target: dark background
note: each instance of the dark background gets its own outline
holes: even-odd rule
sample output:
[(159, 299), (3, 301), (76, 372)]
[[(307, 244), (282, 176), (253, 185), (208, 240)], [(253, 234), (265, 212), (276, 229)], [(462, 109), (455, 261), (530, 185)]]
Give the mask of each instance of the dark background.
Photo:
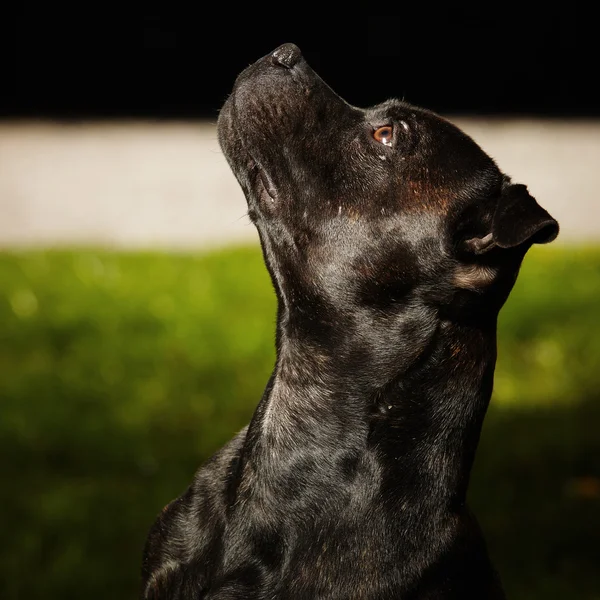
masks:
[(394, 15), (368, 15), (359, 10), (340, 16), (338, 7), (309, 11), (296, 4), (279, 5), (261, 14), (240, 14), (234, 4), (212, 5), (213, 13), (202, 13), (202, 4), (165, 3), (160, 9), (116, 9), (106, 4), (76, 5), (62, 13), (52, 5), (43, 8), (24, 3), (2, 19), (3, 91), (0, 95), (0, 116), (79, 119), (109, 117), (176, 118), (215, 117), (239, 70), (282, 43), (292, 41), (299, 45), (309, 62), (334, 89), (354, 105), (365, 106), (396, 96), (446, 114), (504, 114), (555, 116), (591, 116), (600, 114), (596, 84), (598, 55), (593, 15), (568, 4), (544, 5), (543, 11), (527, 13), (492, 5), (479, 9), (394, 6), (402, 12)]

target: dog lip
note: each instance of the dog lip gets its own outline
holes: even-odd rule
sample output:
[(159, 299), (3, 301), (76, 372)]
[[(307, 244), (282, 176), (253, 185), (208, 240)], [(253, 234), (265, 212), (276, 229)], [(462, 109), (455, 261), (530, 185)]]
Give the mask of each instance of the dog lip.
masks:
[(233, 169), (240, 182), (245, 181), (242, 186), (247, 193), (251, 193), (260, 201), (273, 203), (277, 201), (279, 194), (271, 176), (253, 150), (248, 147), (248, 140), (240, 134), (239, 120), (231, 95), (219, 117), (220, 142), (225, 153), (229, 158)]
[(277, 191), (267, 171), (259, 166), (259, 179), (263, 189), (269, 197), (272, 202), (275, 202), (278, 196)]
[(264, 200), (269, 199), (273, 204), (278, 198), (278, 192), (270, 176), (260, 163), (251, 156), (250, 155), (248, 163), (248, 172), (253, 186), (258, 197)]

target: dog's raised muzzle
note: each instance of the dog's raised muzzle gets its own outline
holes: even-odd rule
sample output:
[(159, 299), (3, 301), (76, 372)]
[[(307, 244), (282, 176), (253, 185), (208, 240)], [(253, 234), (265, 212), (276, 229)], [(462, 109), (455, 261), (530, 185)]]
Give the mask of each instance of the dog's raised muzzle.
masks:
[(286, 43), (276, 49), (271, 55), (273, 64), (290, 69), (299, 62), (302, 57), (300, 50), (294, 43)]

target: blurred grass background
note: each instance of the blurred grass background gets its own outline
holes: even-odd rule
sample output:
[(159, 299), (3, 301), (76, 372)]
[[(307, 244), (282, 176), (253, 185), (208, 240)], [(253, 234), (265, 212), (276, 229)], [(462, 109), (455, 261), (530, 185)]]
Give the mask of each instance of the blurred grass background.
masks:
[[(2, 454), (0, 578), (0, 599), (131, 599), (138, 595), (141, 551), (148, 530), (160, 508), (187, 487), (197, 466), (248, 421), (267, 381), (274, 359), (275, 298), (258, 249), (239, 247), (203, 255), (152, 252), (72, 251), (0, 252), (0, 450)], [(501, 313), (496, 384), (472, 478), (470, 500), (486, 534), (492, 553), (511, 599), (600, 599), (600, 314), (600, 248), (551, 246), (531, 249), (511, 298)]]

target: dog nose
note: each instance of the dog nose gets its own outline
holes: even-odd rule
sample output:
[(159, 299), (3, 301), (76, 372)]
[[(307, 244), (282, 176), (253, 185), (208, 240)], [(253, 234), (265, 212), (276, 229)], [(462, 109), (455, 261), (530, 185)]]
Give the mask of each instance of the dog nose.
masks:
[(286, 43), (276, 49), (272, 54), (272, 60), (274, 64), (290, 69), (296, 64), (298, 63), (302, 56), (299, 48), (294, 43)]

